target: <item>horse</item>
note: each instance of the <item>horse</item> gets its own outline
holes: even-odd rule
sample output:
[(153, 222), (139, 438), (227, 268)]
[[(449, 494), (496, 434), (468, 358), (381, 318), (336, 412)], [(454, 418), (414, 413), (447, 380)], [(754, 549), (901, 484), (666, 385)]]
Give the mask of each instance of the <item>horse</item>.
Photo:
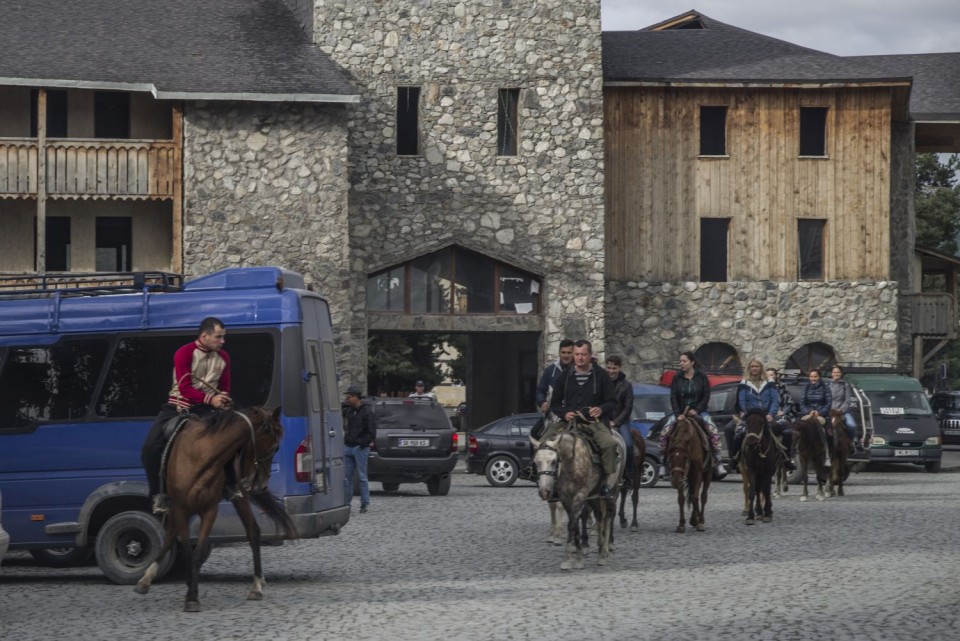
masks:
[[(586, 437), (577, 432), (571, 421), (571, 429), (554, 432), (538, 443), (534, 458), (537, 471), (539, 497), (544, 500), (549, 500), (555, 491), (566, 512), (568, 534), (564, 557), (560, 568), (564, 570), (583, 568), (583, 534), (578, 526), (578, 521), (582, 522), (585, 507), (589, 506), (597, 522), (598, 554), (598, 565), (606, 565), (609, 554), (613, 520), (616, 509), (616, 488), (612, 488), (611, 498), (601, 500), (596, 494), (604, 478), (601, 466), (593, 461), (593, 453)], [(614, 432), (615, 437), (620, 441), (620, 451), (623, 452), (622, 439)], [(622, 474), (622, 466), (618, 475)]]
[(781, 452), (776, 443), (766, 418), (766, 413), (761, 409), (751, 409), (744, 416), (745, 432), (740, 455), (740, 466), (744, 487), (745, 507), (747, 511), (745, 525), (754, 525), (756, 516), (760, 514), (762, 522), (770, 522), (772, 518), (772, 506), (771, 485), (781, 457)]
[(824, 447), (820, 434), (821, 427), (817, 418), (808, 418), (796, 421), (793, 426), (794, 443), (798, 458), (798, 471), (802, 481), (803, 489), (801, 494), (800, 501), (805, 503), (808, 499), (808, 472), (812, 469), (815, 473), (818, 485), (816, 495), (817, 500), (825, 500), (824, 486), (827, 476), (826, 469), (824, 465), (825, 456)]
[(676, 533), (685, 533), (685, 500), (689, 502), (691, 510), (690, 523), (698, 531), (705, 531), (705, 509), (712, 473), (711, 452), (704, 440), (705, 436), (702, 430), (691, 417), (681, 417), (676, 421), (670, 434), (666, 460), (669, 462), (672, 486), (678, 490), (679, 522)]
[[(189, 564), (184, 612), (200, 612), (198, 589), (200, 569), (209, 554), (209, 536), (216, 518), (226, 482), (225, 466), (230, 465), (237, 474), (239, 494), (230, 499), (243, 525), (253, 553), (254, 579), (247, 600), (262, 600), (264, 583), (260, 552), (260, 529), (251, 507), (252, 500), (289, 540), (296, 537), (296, 527), (279, 500), (267, 490), (271, 463), (283, 436), (279, 407), (272, 412), (262, 408), (252, 407), (242, 411), (232, 410), (220, 412), (206, 420), (195, 417), (188, 419), (169, 447), (165, 478), (170, 505), (164, 525), (164, 541), (157, 557), (134, 588), (137, 593), (146, 594), (158, 572), (158, 561), (164, 557), (178, 540), (180, 557)], [(192, 515), (200, 516), (199, 532), (196, 545), (191, 549), (188, 524)]]
[(627, 475), (625, 470), (620, 492), (621, 496), (618, 513), (621, 528), (627, 528), (627, 523), (625, 512), (625, 504), (628, 493), (632, 490), (632, 496), (633, 516), (630, 528), (631, 532), (638, 532), (637, 512), (639, 489), (641, 485), (646, 449), (646, 443), (640, 432), (634, 428), (630, 428), (630, 433), (633, 443), (633, 466), (630, 472), (630, 485), (627, 484)]
[(847, 431), (842, 412), (838, 410), (831, 410), (829, 421), (832, 428), (834, 448), (831, 457), (831, 472), (828, 479), (826, 491), (827, 495), (844, 496), (844, 490), (843, 485), (846, 468), (846, 463), (850, 453), (852, 442)]

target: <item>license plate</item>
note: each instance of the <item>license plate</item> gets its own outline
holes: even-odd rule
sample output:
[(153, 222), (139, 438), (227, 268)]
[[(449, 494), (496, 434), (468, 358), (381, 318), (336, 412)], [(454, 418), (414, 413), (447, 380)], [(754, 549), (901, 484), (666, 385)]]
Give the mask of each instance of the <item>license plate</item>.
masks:
[(430, 443), (429, 439), (418, 439), (402, 438), (397, 441), (397, 447), (428, 447)]
[(942, 431), (944, 435), (959, 436), (960, 436), (960, 429), (946, 429)]
[(898, 449), (894, 451), (894, 456), (915, 456), (919, 455), (919, 450), (908, 450)]

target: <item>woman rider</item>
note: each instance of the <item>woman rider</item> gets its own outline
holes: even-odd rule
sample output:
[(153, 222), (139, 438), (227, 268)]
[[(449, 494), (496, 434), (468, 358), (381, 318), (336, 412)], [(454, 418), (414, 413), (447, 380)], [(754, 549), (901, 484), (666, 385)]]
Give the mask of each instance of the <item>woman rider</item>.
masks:
[(800, 404), (801, 408), (802, 420), (815, 418), (821, 427), (820, 436), (824, 447), (825, 467), (830, 467), (830, 452), (824, 429), (825, 417), (829, 416), (832, 400), (830, 388), (822, 382), (819, 370), (811, 369), (808, 375), (809, 382), (804, 389)]
[(717, 474), (722, 477), (728, 473), (722, 463), (719, 433), (707, 411), (710, 395), (710, 384), (708, 378), (699, 368), (692, 352), (684, 351), (679, 356), (679, 372), (673, 379), (671, 386), (671, 402), (673, 414), (661, 433), (659, 439), (661, 458), (660, 476), (666, 476), (666, 453), (669, 441), (669, 434), (674, 423), (680, 416), (701, 417), (709, 435), (714, 456)]
[(859, 444), (856, 433), (856, 423), (854, 418), (849, 410), (852, 393), (847, 383), (842, 379), (843, 375), (843, 371), (840, 365), (834, 365), (831, 370), (831, 379), (828, 383), (831, 393), (832, 400), (831, 405), (831, 409), (839, 410), (843, 416), (846, 429), (850, 437), (851, 445), (855, 451), (859, 449)]
[(794, 455), (792, 444), (792, 431), (791, 424), (794, 419), (794, 410), (795, 404), (786, 386), (780, 379), (779, 373), (776, 368), (768, 367), (766, 370), (767, 378), (777, 387), (779, 408), (774, 418), (773, 428), (775, 433), (781, 440), (787, 451), (784, 464), (787, 470), (795, 471), (796, 467), (793, 461)]
[[(738, 405), (740, 409), (739, 418), (743, 418), (749, 410), (759, 409), (765, 413), (768, 424), (772, 427), (779, 409), (779, 394), (775, 383), (767, 378), (762, 362), (755, 357), (749, 361), (745, 378), (741, 381), (738, 387)], [(746, 431), (746, 425), (741, 419), (736, 426), (736, 432), (730, 452), (731, 461), (736, 462)]]

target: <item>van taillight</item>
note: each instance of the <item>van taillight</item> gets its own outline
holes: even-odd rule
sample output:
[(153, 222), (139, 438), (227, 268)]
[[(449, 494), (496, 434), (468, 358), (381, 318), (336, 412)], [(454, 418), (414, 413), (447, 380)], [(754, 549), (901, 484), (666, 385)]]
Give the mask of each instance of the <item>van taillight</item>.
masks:
[(459, 447), (458, 440), (459, 440), (459, 436), (457, 432), (452, 433), (452, 442), (450, 450), (454, 452), (458, 451)]
[(298, 482), (310, 482), (312, 473), (313, 463), (309, 437), (306, 437), (299, 445), (295, 452), (295, 480)]

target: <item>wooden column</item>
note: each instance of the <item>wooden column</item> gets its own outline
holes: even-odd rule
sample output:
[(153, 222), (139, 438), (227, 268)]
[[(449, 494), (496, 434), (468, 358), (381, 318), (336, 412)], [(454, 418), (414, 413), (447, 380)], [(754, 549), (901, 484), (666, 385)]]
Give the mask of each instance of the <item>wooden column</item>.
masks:
[(172, 108), (172, 139), (175, 144), (175, 156), (173, 181), (172, 232), (172, 244), (171, 271), (182, 275), (184, 269), (183, 260), (183, 180), (184, 173), (183, 164), (183, 108), (182, 103), (176, 103)]
[(46, 222), (46, 127), (47, 95), (45, 89), (41, 88), (38, 90), (37, 111), (37, 134), (38, 138), (37, 175), (37, 206), (36, 229), (36, 263), (35, 268), (37, 273), (46, 273), (46, 236), (45, 232)]

